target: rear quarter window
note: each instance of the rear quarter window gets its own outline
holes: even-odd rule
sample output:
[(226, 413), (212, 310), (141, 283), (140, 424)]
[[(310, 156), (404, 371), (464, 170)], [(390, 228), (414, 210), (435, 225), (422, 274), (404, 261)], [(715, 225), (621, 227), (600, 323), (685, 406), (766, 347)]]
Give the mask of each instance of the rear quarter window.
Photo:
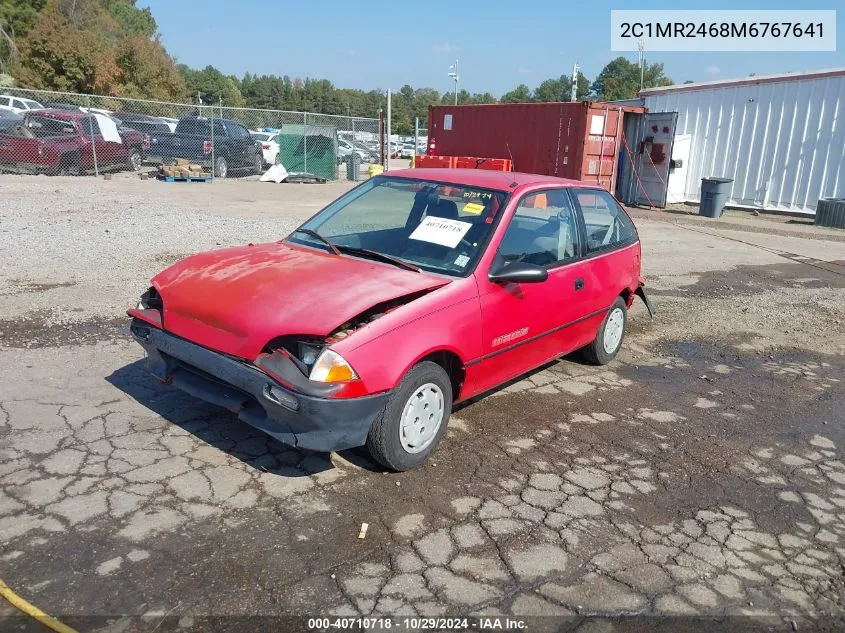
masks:
[(628, 216), (615, 200), (612, 195), (603, 190), (593, 189), (572, 189), (573, 196), (583, 218), (586, 230), (586, 246), (589, 253), (601, 252), (628, 245), (636, 241), (637, 237), (636, 229)]

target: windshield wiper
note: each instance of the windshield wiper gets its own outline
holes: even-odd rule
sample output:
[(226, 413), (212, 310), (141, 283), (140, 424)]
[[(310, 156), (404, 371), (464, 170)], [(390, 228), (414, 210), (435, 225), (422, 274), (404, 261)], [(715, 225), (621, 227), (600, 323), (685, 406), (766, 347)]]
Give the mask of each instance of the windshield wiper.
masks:
[(343, 245), (338, 245), (338, 249), (343, 252), (351, 254), (358, 255), (375, 259), (417, 272), (422, 272), (420, 268), (413, 264), (402, 259), (372, 250), (364, 248), (354, 247)]
[(308, 235), (317, 239), (327, 245), (331, 251), (335, 254), (340, 256), (342, 254), (338, 247), (325, 237), (321, 235), (317, 232), (313, 230), (309, 229), (302, 228), (298, 228), (292, 233), (302, 233)]

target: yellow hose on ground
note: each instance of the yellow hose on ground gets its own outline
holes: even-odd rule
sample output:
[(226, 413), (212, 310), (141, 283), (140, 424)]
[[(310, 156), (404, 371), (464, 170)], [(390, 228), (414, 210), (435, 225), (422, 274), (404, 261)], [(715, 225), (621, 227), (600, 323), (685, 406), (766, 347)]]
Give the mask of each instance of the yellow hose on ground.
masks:
[(24, 613), (35, 619), (41, 624), (59, 633), (78, 633), (76, 630), (68, 626), (53, 618), (19, 596), (6, 585), (7, 584), (0, 578), (0, 594), (4, 598), (11, 604)]

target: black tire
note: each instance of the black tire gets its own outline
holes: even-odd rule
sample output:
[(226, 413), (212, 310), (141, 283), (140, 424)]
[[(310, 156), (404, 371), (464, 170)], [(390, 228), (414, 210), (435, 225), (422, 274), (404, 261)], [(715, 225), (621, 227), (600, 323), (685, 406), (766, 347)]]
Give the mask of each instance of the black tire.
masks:
[(215, 159), (213, 171), (214, 177), (221, 178), (227, 178), (229, 170), (227, 161), (224, 156), (219, 156)]
[[(617, 297), (607, 313), (598, 330), (595, 340), (589, 345), (583, 348), (583, 355), (588, 362), (598, 365), (604, 365), (612, 361), (616, 356), (622, 345), (627, 324), (627, 308), (625, 300), (621, 297)], [(608, 334), (608, 324), (613, 317), (614, 323), (618, 318), (621, 311), (622, 330), (615, 347), (608, 351), (605, 346), (605, 338)]]
[(127, 160), (127, 168), (129, 171), (138, 172), (141, 170), (143, 163), (143, 157), (140, 150), (136, 147), (133, 147)]
[(70, 154), (64, 154), (60, 156), (59, 164), (56, 173), (60, 176), (76, 176), (81, 174), (81, 155), (74, 153)]
[[(405, 376), (398, 387), (390, 396), (386, 404), (373, 423), (368, 436), (366, 445), (373, 459), (387, 468), (396, 471), (406, 471), (423, 463), (434, 450), (445, 432), (450, 418), (452, 402), (452, 390), (451, 381), (445, 370), (437, 363), (425, 361), (414, 366)], [(426, 448), (417, 453), (409, 452), (404, 448), (400, 439), (400, 422), (406, 404), (415, 393), (426, 383), (432, 383), (441, 389), (443, 397), (443, 414), (437, 433)]]

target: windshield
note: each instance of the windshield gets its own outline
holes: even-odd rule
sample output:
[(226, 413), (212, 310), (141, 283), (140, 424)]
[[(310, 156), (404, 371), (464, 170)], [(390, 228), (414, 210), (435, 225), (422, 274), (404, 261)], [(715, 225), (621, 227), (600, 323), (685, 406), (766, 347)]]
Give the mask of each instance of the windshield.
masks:
[(41, 109), (42, 105), (37, 102), (31, 100), (23, 99), (22, 101), (27, 105), (28, 109)]
[[(341, 249), (364, 249), (405, 261), (428, 271), (454, 276), (464, 276), (470, 273), (483, 251), (506, 200), (505, 192), (427, 181), (377, 176), (346, 194), (305, 223), (302, 228), (315, 231)], [(292, 242), (329, 250), (327, 245), (316, 238), (303, 233), (296, 233), (287, 238)]]
[(260, 133), (252, 132), (251, 134), (254, 139), (261, 141), (266, 141), (270, 139), (273, 135), (268, 133)]

